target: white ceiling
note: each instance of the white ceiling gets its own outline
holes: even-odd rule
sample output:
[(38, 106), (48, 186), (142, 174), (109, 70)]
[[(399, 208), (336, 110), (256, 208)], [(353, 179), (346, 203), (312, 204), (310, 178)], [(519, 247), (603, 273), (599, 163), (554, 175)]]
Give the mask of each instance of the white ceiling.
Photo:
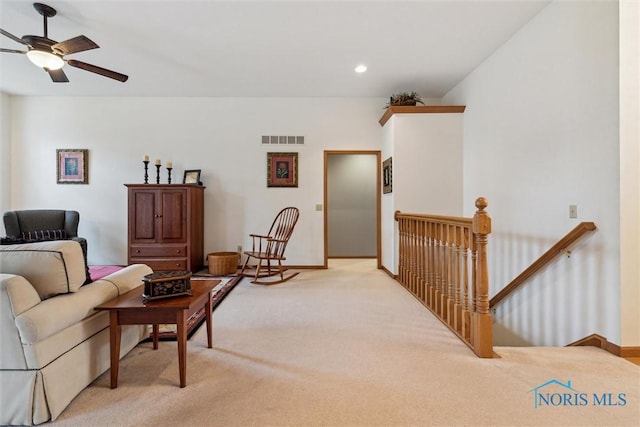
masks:
[[(67, 55), (72, 58), (129, 75), (129, 81), (123, 83), (65, 65), (64, 70), (71, 83), (53, 83), (45, 72), (31, 64), (24, 55), (0, 53), (0, 91), (19, 95), (91, 96), (308, 97), (386, 97), (397, 91), (416, 91), (424, 98), (441, 97), (499, 47), (547, 4), (550, 0), (528, 0), (319, 1), (300, 0), (282, 1), (157, 0), (153, 1), (95, 0), (40, 0), (59, 11), (48, 23), (48, 37), (61, 41), (83, 34), (97, 43), (100, 49)], [(34, 9), (31, 1), (0, 1), (0, 28), (20, 37), (26, 34), (43, 35), (43, 19)], [(0, 34), (0, 48), (23, 50), (24, 46)], [(357, 75), (353, 69), (359, 62), (368, 65), (367, 73)]]

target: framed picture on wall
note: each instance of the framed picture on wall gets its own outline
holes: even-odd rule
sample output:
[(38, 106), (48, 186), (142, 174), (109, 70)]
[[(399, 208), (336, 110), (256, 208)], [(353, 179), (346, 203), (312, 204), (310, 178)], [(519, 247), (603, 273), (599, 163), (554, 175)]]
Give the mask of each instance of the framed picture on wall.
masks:
[(283, 153), (269, 152), (267, 155), (267, 187), (298, 187), (298, 153)]
[(392, 159), (391, 157), (383, 161), (383, 193), (392, 193)]
[(56, 149), (56, 156), (57, 184), (88, 184), (88, 149)]

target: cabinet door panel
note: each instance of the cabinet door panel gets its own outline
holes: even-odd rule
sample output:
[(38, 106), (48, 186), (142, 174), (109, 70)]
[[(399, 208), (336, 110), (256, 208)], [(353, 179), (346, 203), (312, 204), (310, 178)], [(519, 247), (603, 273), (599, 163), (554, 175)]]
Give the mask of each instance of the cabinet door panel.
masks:
[(160, 241), (165, 242), (187, 242), (187, 236), (186, 200), (186, 190), (180, 190), (170, 191), (166, 190), (161, 193), (162, 212), (161, 231), (161, 236)]
[(204, 256), (203, 243), (203, 233), (204, 187), (185, 184), (125, 184), (128, 189), (128, 264), (139, 263), (148, 264), (153, 270), (200, 270)]
[(134, 232), (133, 241), (156, 240), (156, 191), (134, 191), (133, 196), (134, 209), (133, 211), (134, 215), (133, 220), (135, 224), (133, 228)]

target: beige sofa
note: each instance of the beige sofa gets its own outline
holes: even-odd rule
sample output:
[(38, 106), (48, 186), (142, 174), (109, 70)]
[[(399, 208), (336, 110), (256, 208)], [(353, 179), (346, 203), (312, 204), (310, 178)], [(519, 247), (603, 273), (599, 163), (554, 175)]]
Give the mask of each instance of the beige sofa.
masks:
[[(142, 276), (153, 272), (147, 265), (132, 265), (94, 282), (83, 286), (86, 277), (84, 257), (79, 243), (68, 240), (0, 246), (0, 425), (33, 425), (56, 419), (78, 393), (109, 368), (109, 313), (94, 311), (94, 307), (142, 284)], [(122, 327), (121, 358), (147, 336), (147, 326), (134, 325)]]

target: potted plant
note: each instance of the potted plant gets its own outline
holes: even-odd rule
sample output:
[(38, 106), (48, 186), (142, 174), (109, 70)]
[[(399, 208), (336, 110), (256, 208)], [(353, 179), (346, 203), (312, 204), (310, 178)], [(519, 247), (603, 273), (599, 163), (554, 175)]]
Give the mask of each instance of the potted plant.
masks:
[(391, 95), (389, 103), (384, 107), (387, 108), (390, 106), (414, 106), (419, 103), (424, 105), (419, 96), (416, 92), (402, 92)]

